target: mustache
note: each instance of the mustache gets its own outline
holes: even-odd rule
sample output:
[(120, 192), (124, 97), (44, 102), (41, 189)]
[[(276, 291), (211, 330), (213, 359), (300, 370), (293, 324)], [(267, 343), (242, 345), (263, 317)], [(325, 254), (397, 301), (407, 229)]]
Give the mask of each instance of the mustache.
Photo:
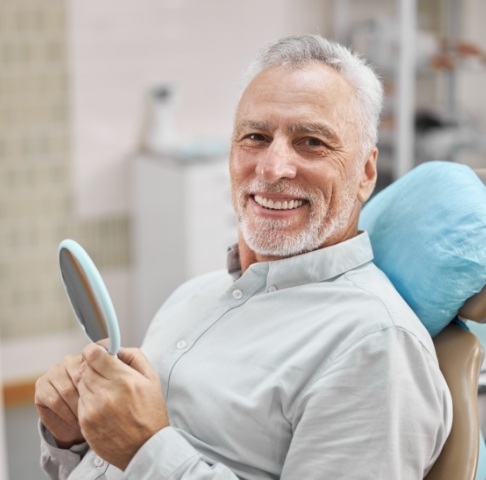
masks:
[(282, 180), (276, 183), (267, 183), (261, 180), (257, 180), (247, 185), (240, 187), (240, 193), (247, 195), (249, 195), (255, 192), (264, 193), (284, 194), (292, 197), (310, 201), (314, 198), (314, 194), (305, 189), (285, 180)]

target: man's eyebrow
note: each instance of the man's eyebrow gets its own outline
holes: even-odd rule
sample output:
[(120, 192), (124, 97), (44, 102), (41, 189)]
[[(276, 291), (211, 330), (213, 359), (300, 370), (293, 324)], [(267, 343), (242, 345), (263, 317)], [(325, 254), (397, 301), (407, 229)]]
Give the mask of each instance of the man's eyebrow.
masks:
[[(314, 134), (322, 136), (331, 144), (337, 146), (341, 146), (341, 140), (334, 130), (326, 124), (319, 122), (298, 122), (300, 123), (295, 123), (288, 126), (287, 131), (291, 134)], [(241, 130), (269, 131), (272, 130), (272, 124), (267, 121), (263, 121), (247, 119), (243, 119), (236, 123), (235, 132), (241, 132)]]
[(333, 129), (327, 125), (319, 122), (306, 122), (304, 123), (298, 123), (290, 125), (288, 128), (289, 133), (294, 134), (300, 133), (315, 134), (325, 137), (327, 140), (333, 144), (339, 145), (341, 142), (339, 137)]
[(265, 130), (269, 130), (271, 127), (270, 123), (266, 121), (262, 121), (254, 120), (243, 119), (243, 120), (238, 121), (236, 125), (236, 130), (248, 129), (253, 130), (258, 130), (260, 131)]

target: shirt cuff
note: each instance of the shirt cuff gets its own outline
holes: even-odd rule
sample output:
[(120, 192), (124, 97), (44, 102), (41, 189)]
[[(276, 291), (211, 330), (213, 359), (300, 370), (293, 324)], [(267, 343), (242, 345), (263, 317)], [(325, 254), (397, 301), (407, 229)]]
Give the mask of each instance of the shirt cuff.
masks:
[(138, 451), (132, 459), (124, 473), (124, 478), (128, 480), (146, 480), (155, 478), (162, 479), (170, 478), (175, 479), (182, 477), (185, 469), (202, 459), (202, 455), (195, 449), (172, 427), (169, 426), (164, 428), (152, 436)]
[(65, 449), (59, 448), (51, 432), (39, 421), (39, 431), (41, 439), (41, 445), (43, 454), (46, 454), (56, 462), (59, 462), (64, 464), (69, 463), (79, 463), (83, 456), (85, 455), (89, 448), (88, 444), (84, 443), (72, 446), (70, 449)]

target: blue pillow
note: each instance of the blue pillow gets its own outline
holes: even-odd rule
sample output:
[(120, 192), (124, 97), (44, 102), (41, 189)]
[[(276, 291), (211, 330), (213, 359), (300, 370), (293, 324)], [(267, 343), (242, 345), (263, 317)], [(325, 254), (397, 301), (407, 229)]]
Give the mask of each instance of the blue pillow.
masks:
[(482, 289), (486, 282), (486, 187), (468, 166), (450, 162), (435, 161), (421, 164), (372, 198), (363, 209), (360, 221), (360, 228), (368, 231), (374, 251), (375, 262), (387, 275), (400, 293), (421, 320), (432, 336), (436, 335), (456, 316), (459, 309), (468, 298)]

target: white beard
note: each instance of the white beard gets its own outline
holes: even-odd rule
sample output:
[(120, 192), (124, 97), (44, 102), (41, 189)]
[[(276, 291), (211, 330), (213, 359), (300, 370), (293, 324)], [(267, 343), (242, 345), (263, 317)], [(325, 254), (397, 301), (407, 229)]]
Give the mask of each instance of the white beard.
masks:
[[(329, 239), (346, 228), (356, 202), (356, 197), (352, 194), (353, 188), (356, 184), (354, 178), (348, 181), (343, 190), (338, 211), (331, 217), (332, 212), (329, 211), (329, 205), (324, 205), (323, 197), (313, 192), (308, 192), (285, 181), (274, 184), (266, 184), (262, 182), (254, 182), (251, 186), (238, 188), (234, 195), (233, 201), (241, 233), (245, 242), (255, 253), (266, 256), (287, 257), (315, 250), (325, 243)], [(273, 193), (284, 193), (291, 198), (307, 199), (310, 210), (309, 218), (306, 226), (291, 234), (286, 234), (284, 229), (291, 227), (293, 219), (250, 218), (246, 213), (245, 208), (249, 191), (253, 191)]]

